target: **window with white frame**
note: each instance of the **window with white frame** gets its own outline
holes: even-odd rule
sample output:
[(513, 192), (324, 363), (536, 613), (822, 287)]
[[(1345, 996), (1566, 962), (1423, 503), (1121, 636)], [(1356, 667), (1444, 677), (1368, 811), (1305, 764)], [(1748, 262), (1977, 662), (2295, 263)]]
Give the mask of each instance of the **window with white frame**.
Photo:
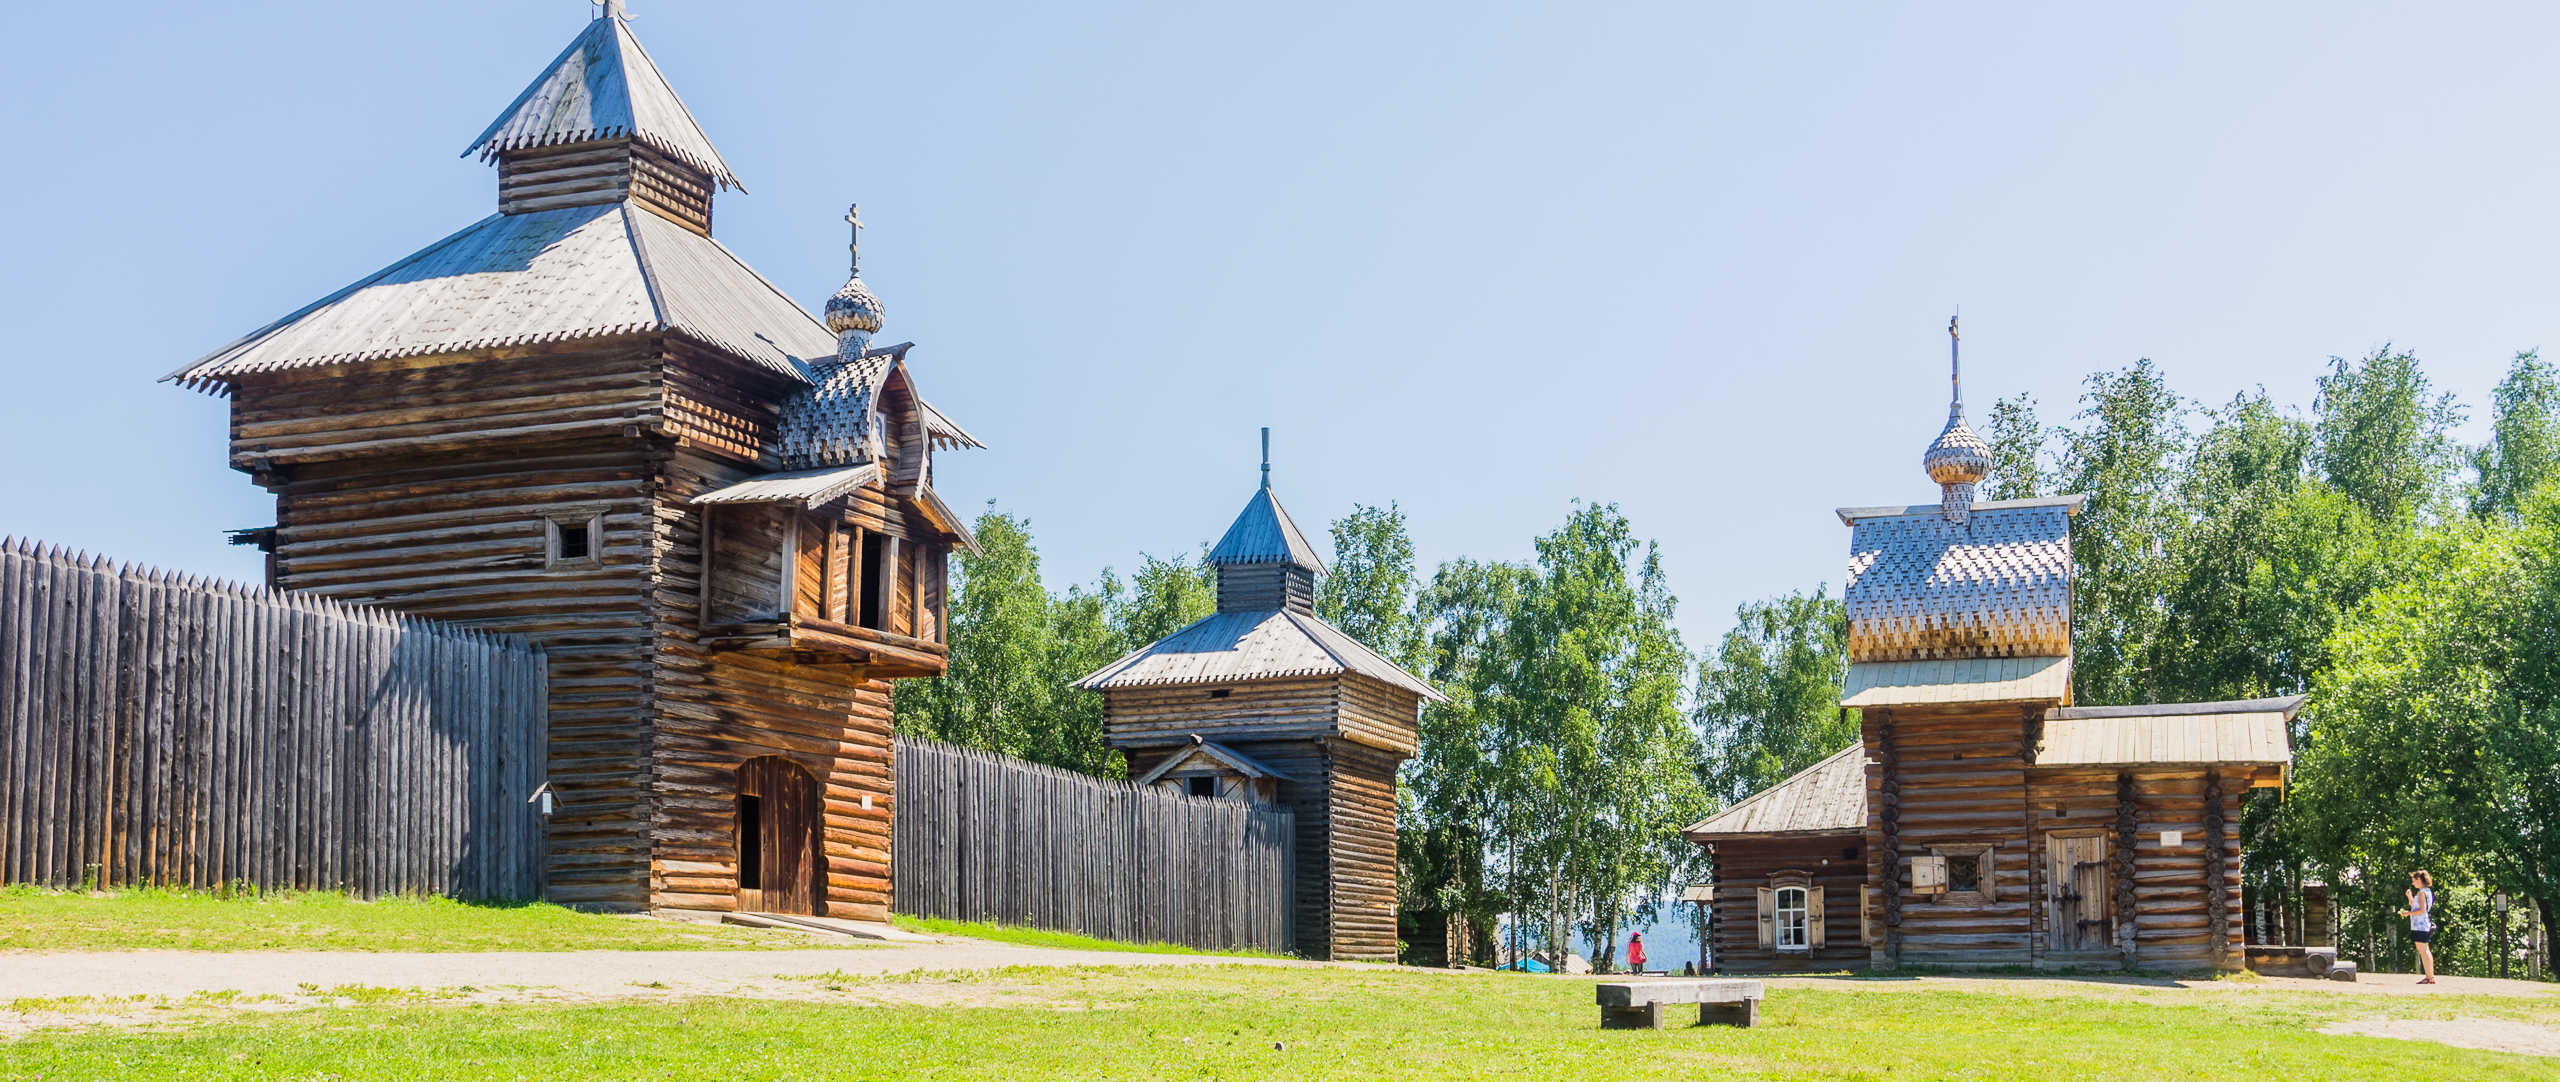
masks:
[(1809, 950), (1809, 893), (1807, 887), (1789, 886), (1777, 889), (1775, 899), (1776, 946), (1778, 950)]

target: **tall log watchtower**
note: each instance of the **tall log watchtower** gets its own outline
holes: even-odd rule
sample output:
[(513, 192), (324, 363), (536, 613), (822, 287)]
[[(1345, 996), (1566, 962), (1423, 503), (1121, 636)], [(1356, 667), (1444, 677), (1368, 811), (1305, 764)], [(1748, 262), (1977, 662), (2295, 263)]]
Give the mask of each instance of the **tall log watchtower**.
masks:
[(1296, 829), (1293, 936), (1298, 953), (1317, 958), (1386, 961), (1396, 960), (1396, 770), (1416, 752), (1420, 703), (1445, 696), (1314, 615), (1314, 586), (1326, 567), (1283, 509), (1270, 485), (1267, 454), (1262, 485), (1207, 558), (1217, 574), (1218, 612), (1085, 677), (1078, 685), (1104, 694), (1106, 739), (1126, 754), (1133, 779), (1195, 795), (1276, 803), (1292, 809)]
[(269, 551), (272, 585), (529, 636), (550, 658), (547, 779), (559, 802), (550, 828), (547, 897), (604, 908), (752, 909), (886, 919), (891, 808), (890, 680), (943, 671), (945, 556), (970, 536), (933, 490), (933, 451), (980, 444), (919, 396), (904, 346), (873, 347), (883, 309), (856, 274), (816, 318), (712, 239), (714, 195), (738, 181), (633, 35), (612, 2), (468, 149), (498, 166), (498, 212), (173, 373), (172, 380), (232, 397), (231, 464), (276, 495), (276, 525), (246, 534)]

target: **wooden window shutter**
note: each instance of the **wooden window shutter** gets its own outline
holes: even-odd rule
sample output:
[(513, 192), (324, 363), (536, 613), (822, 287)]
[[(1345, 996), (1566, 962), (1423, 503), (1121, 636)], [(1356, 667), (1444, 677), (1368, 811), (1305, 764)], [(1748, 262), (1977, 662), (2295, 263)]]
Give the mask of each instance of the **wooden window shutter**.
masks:
[(1809, 947), (1819, 949), (1825, 945), (1825, 927), (1824, 888), (1819, 886), (1807, 887), (1807, 942)]
[(1872, 944), (1874, 940), (1871, 918), (1873, 892), (1871, 888), (1861, 886), (1858, 892), (1859, 904), (1860, 944)]
[(1768, 887), (1757, 888), (1757, 944), (1764, 949), (1772, 949), (1775, 945), (1775, 890)]

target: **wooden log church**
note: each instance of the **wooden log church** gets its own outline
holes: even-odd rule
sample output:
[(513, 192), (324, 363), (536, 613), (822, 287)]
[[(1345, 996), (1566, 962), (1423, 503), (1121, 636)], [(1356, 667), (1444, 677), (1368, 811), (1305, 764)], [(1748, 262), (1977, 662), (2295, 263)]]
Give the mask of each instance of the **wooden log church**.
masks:
[(1421, 703), (1446, 697), (1314, 614), (1315, 583), (1326, 568), (1270, 488), (1266, 429), (1262, 486), (1207, 557), (1216, 570), (1218, 611), (1089, 675), (1077, 685), (1104, 694), (1106, 739), (1127, 756), (1129, 773), (1140, 785), (1288, 807), (1295, 818), (1292, 941), (1297, 954), (1320, 959), (1396, 961), (1397, 768), (1416, 753)]
[(1845, 590), (1849, 663), (1840, 707), (1860, 711), (1861, 741), (1684, 832), (1716, 855), (1714, 956), (1721, 968), (1748, 971), (1924, 964), (2240, 969), (2243, 956), (2238, 802), (2252, 786), (2282, 786), (2290, 762), (2289, 723), (2303, 698), (2115, 707), (2071, 706), (2073, 566), (2069, 529), (2086, 496), (1975, 502), (1975, 488), (1992, 470), (1989, 449), (1965, 424), (1958, 381), (1947, 424), (1922, 461), (1942, 493), (1937, 505), (1840, 508), (1838, 517), (1852, 532)]
[(933, 488), (933, 453), (981, 444), (922, 398), (904, 345), (874, 346), (882, 304), (855, 274), (816, 318), (713, 238), (713, 197), (737, 179), (633, 35), (618, 2), (612, 2), (467, 150), (496, 165), (497, 212), (182, 368), (171, 379), (232, 398), (230, 463), (276, 496), (276, 524), (238, 537), (266, 548), (271, 586), (527, 636), (549, 656), (548, 784), (558, 800), (548, 839), (547, 897), (604, 908), (742, 909), (887, 919), (892, 795), (891, 680), (943, 671), (946, 555), (974, 542)]

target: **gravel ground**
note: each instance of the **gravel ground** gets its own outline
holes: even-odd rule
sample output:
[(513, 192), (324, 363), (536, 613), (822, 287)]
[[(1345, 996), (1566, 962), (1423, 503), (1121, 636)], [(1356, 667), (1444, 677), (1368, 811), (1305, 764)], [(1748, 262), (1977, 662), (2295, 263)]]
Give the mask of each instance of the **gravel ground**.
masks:
[(856, 977), (927, 971), (981, 971), (1016, 966), (1153, 965), (1252, 965), (1315, 966), (1321, 963), (1211, 956), (1063, 950), (950, 938), (936, 943), (809, 951), (606, 951), (449, 953), (123, 951), (119, 952), (13, 952), (0, 956), (0, 1002), (71, 997), (165, 997), (174, 1000), (201, 993), (237, 992), (247, 996), (304, 994), (305, 987), (537, 989), (555, 996), (589, 998), (640, 995), (758, 995), (807, 989), (812, 982), (785, 979), (837, 972)]

